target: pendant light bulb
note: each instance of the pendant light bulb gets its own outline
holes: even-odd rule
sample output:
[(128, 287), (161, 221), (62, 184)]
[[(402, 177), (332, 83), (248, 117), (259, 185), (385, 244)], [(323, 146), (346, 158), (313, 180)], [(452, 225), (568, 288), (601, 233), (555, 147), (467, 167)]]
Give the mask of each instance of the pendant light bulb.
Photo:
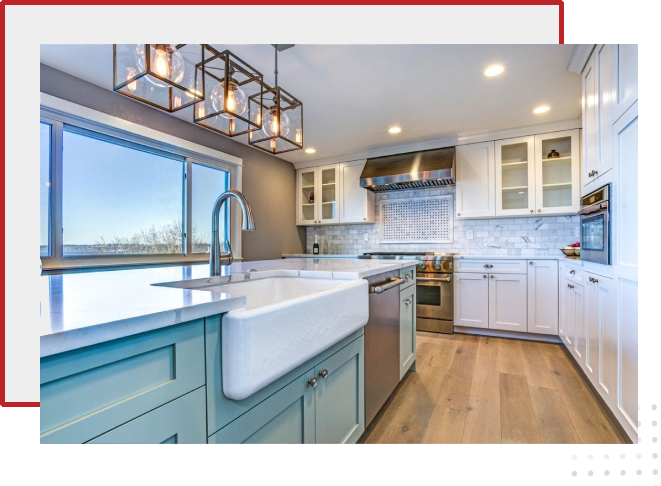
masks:
[(290, 130), (290, 120), (286, 113), (282, 111), (278, 114), (277, 109), (273, 108), (264, 115), (263, 122), (263, 131), (268, 137), (277, 136), (286, 137)]
[(214, 88), (210, 96), (214, 110), (220, 113), (221, 116), (227, 119), (232, 119), (234, 114), (241, 116), (246, 112), (247, 106), (247, 97), (243, 91), (239, 88), (238, 83), (230, 79), (228, 83), (227, 98), (227, 103), (225, 107), (225, 97), (224, 81), (217, 84)]
[[(174, 44), (150, 44), (150, 65), (151, 71), (161, 77), (178, 84), (183, 80), (185, 70), (183, 57)], [(136, 64), (141, 72), (145, 71), (146, 64), (145, 59), (146, 55), (145, 44), (138, 44), (135, 53)], [(152, 76), (147, 76), (146, 79), (155, 86), (166, 88), (170, 86)]]

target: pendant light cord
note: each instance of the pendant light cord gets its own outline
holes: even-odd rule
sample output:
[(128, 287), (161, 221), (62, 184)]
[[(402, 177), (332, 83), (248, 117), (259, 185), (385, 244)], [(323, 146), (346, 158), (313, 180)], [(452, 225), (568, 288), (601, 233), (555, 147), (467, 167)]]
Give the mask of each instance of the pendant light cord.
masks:
[(279, 86), (278, 85), (278, 51), (277, 46), (276, 44), (275, 51), (275, 72), (274, 70), (275, 76), (275, 87)]

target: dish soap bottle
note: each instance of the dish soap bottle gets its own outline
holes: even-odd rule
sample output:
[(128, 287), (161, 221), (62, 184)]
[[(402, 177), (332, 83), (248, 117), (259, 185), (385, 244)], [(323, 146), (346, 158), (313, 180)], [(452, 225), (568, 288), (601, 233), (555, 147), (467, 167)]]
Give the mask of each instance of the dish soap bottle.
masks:
[(315, 235), (315, 241), (313, 247), (313, 254), (317, 255), (320, 253), (319, 248), (318, 239), (318, 235)]

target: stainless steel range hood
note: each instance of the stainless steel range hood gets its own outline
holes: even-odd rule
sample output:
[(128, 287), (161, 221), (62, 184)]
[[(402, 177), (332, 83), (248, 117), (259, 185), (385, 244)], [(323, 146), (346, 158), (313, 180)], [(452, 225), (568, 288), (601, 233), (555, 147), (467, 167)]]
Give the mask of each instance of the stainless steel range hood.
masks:
[(455, 171), (454, 167), (455, 155), (455, 147), (437, 149), (368, 159), (361, 175), (360, 186), (372, 191), (378, 192), (394, 190), (422, 188), (435, 186), (450, 185), (455, 183)]

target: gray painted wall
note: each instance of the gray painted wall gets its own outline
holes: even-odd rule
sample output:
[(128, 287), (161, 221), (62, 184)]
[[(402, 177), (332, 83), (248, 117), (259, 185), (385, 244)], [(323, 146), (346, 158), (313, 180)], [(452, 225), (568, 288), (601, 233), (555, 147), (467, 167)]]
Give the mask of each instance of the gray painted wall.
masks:
[(295, 170), (292, 164), (210, 131), (179, 119), (167, 113), (137, 102), (41, 63), (40, 68), (40, 88), (42, 92), (172, 135), (239, 157), (243, 159), (243, 192), (250, 203), (256, 220), (257, 232), (243, 232), (243, 259), (248, 260), (279, 259), (283, 253), (302, 253), (305, 247), (305, 228), (297, 228), (295, 222)]

